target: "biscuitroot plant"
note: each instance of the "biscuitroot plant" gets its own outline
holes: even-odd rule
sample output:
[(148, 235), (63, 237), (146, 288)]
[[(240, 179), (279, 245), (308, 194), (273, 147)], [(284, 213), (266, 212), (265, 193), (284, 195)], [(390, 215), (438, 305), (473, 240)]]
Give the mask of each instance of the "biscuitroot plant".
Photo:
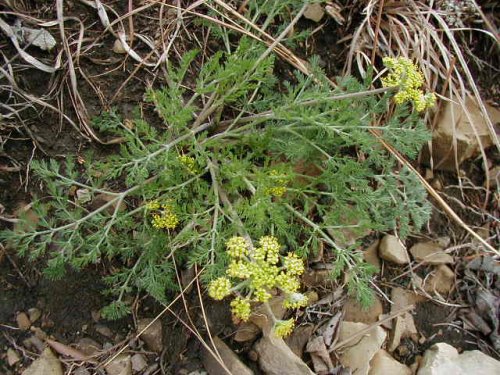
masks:
[[(235, 296), (230, 305), (234, 317), (242, 321), (247, 321), (251, 314), (251, 303), (266, 303), (272, 296), (272, 291), (276, 289), (286, 294), (283, 304), (283, 308), (292, 309), (306, 306), (308, 301), (307, 297), (299, 292), (300, 282), (299, 278), (304, 272), (304, 261), (294, 253), (290, 252), (283, 256), (280, 255), (281, 246), (276, 238), (272, 236), (264, 236), (259, 239), (258, 247), (253, 247), (249, 241), (242, 237), (232, 237), (226, 243), (226, 251), (230, 260), (226, 270), (226, 274), (210, 282), (208, 290), (209, 296), (216, 300), (221, 300), (231, 295)], [(275, 334), (281, 338), (290, 334), (294, 326), (294, 319), (282, 320), (275, 319), (273, 326)]]
[[(131, 307), (126, 296), (138, 290), (144, 291), (162, 303), (167, 303), (179, 289), (176, 272), (197, 265), (203, 270), (202, 279), (213, 298), (235, 295), (231, 303), (234, 315), (245, 321), (255, 303), (265, 301), (277, 290), (286, 294), (285, 305), (290, 308), (302, 307), (307, 301), (300, 292), (300, 275), (310, 254), (324, 248), (324, 261), (331, 264), (331, 277), (345, 281), (348, 292), (366, 304), (370, 302), (372, 268), (364, 262), (358, 238), (375, 231), (392, 231), (403, 237), (418, 229), (428, 220), (430, 208), (425, 191), (416, 178), (380, 146), (379, 139), (386, 141), (408, 158), (414, 158), (429, 136), (417, 110), (421, 108), (414, 91), (393, 103), (394, 94), (420, 88), (421, 78), (405, 80), (414, 67), (392, 61), (393, 71), (384, 83), (386, 88), (371, 90), (372, 82), (368, 76), (362, 83), (351, 77), (340, 78), (334, 91), (316, 59), (310, 59), (311, 77), (295, 72), (279, 80), (274, 71), (275, 58), (264, 46), (246, 37), (237, 38), (224, 38), (226, 50), (201, 58), (198, 51), (187, 52), (176, 64), (168, 60), (166, 87), (146, 89), (144, 101), (135, 112), (125, 118), (115, 111), (104, 112), (92, 121), (95, 130), (122, 143), (108, 155), (102, 158), (89, 151), (79, 159), (72, 157), (35, 161), (30, 165), (43, 192), (30, 205), (37, 222), (29, 224), (22, 215), (14, 229), (1, 231), (0, 238), (21, 254), (33, 259), (42, 258), (47, 261), (46, 276), (61, 279), (69, 269), (81, 269), (105, 263), (106, 296), (111, 303), (102, 310), (106, 318), (119, 318), (129, 313)], [(294, 321), (276, 322), (275, 331), (282, 336), (291, 330)], [(160, 124), (150, 125), (143, 113), (158, 117)], [(426, 107), (432, 99), (424, 99)]]

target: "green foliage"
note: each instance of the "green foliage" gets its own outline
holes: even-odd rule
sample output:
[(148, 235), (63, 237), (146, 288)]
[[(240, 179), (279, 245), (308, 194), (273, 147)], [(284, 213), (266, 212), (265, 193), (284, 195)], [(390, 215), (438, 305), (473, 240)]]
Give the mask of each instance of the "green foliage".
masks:
[[(351, 78), (341, 80), (338, 88), (332, 91), (315, 60), (311, 61), (315, 79), (297, 73), (292, 81), (279, 84), (273, 73), (274, 56), (262, 58), (265, 47), (243, 37), (230, 53), (217, 52), (199, 68), (195, 80), (191, 74), (198, 55), (196, 51), (187, 53), (177, 66), (168, 65), (168, 85), (160, 89), (148, 89), (144, 98), (154, 106), (164, 126), (153, 127), (137, 114), (125, 120), (115, 111), (104, 113), (93, 121), (93, 126), (103, 134), (123, 140), (117, 152), (102, 159), (89, 153), (83, 166), (68, 157), (63, 163), (54, 160), (33, 162), (32, 168), (46, 192), (33, 203), (33, 210), (39, 218), (36, 228), (25, 224), (0, 233), (0, 238), (31, 259), (45, 257), (47, 261), (46, 275), (51, 278), (62, 278), (67, 267), (79, 268), (105, 261), (112, 262), (112, 273), (104, 277), (114, 302), (103, 310), (106, 317), (119, 319), (131, 310), (122, 297), (135, 290), (142, 290), (165, 303), (170, 293), (179, 290), (176, 273), (183, 267), (197, 266), (204, 269), (202, 280), (208, 281), (223, 274), (228, 261), (223, 245), (227, 239), (238, 234), (256, 238), (272, 234), (291, 251), (306, 257), (317, 250), (322, 241), (335, 256), (333, 277), (349, 272), (348, 290), (366, 304), (372, 298), (369, 283), (373, 270), (365, 264), (355, 247), (343, 248), (348, 236), (346, 229), (359, 236), (369, 231), (397, 231), (403, 237), (427, 222), (430, 211), (425, 192), (410, 172), (404, 169), (399, 171), (393, 158), (385, 152), (369, 129), (375, 129), (404, 155), (413, 158), (429, 136), (418, 117), (405, 107), (398, 107), (387, 116), (390, 94), (357, 96), (338, 100), (335, 96), (368, 90), (367, 86)], [(292, 7), (302, 2), (250, 2), (250, 11), (259, 16), (275, 14), (281, 6)], [(173, 228), (162, 229), (153, 224), (155, 215), (164, 215), (167, 205), (178, 223)], [(373, 128), (374, 119), (383, 118), (383, 125)]]

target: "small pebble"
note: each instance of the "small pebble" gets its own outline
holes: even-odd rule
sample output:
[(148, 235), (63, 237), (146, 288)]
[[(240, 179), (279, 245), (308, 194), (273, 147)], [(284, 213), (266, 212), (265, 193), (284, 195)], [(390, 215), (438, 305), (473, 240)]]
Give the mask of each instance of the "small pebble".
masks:
[(29, 319), (27, 314), (23, 312), (17, 314), (16, 319), (18, 327), (22, 330), (27, 330), (30, 328), (31, 324), (30, 319)]
[(13, 367), (16, 363), (20, 361), (20, 358), (16, 351), (11, 348), (10, 347), (7, 351), (7, 362), (10, 367)]
[(32, 324), (36, 322), (41, 316), (41, 310), (37, 308), (30, 308), (28, 311), (29, 319)]

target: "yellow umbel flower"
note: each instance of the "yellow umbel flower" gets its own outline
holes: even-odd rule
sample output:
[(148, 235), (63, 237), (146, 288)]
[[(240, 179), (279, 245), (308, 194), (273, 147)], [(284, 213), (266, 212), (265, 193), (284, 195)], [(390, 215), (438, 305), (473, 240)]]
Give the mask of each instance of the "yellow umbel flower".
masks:
[(246, 298), (237, 297), (230, 303), (232, 314), (243, 321), (247, 321), (249, 318), (251, 314), (251, 310), (250, 299)]
[(228, 255), (233, 258), (241, 258), (249, 254), (249, 245), (245, 238), (236, 236), (231, 238), (226, 242), (226, 247)]
[(292, 293), (296, 292), (300, 288), (300, 284), (297, 278), (293, 276), (286, 273), (280, 273), (276, 278), (276, 282), (277, 286), (285, 292), (288, 293)]
[(161, 215), (157, 214), (153, 214), (153, 217), (151, 222), (153, 227), (157, 229), (173, 229), (178, 225), (179, 221), (178, 217), (175, 213), (169, 212), (164, 211)]
[(274, 197), (279, 197), (283, 196), (286, 191), (286, 186), (287, 182), (285, 178), (284, 179), (285, 175), (281, 174), (276, 170), (272, 170), (269, 175), (270, 179), (276, 184), (274, 186), (266, 188), (265, 192), (269, 195), (276, 196)]
[(198, 171), (196, 167), (196, 162), (194, 158), (190, 156), (184, 155), (178, 155), (177, 159), (186, 169), (189, 173), (194, 174), (198, 173)]
[(151, 201), (146, 204), (146, 208), (149, 210), (158, 210), (160, 207), (160, 202), (159, 204), (158, 200), (155, 200)]
[(295, 322), (293, 318), (286, 320), (279, 320), (275, 323), (274, 328), (274, 332), (277, 336), (282, 338), (288, 336), (293, 330), (295, 326)]
[(271, 294), (264, 289), (263, 288), (259, 288), (254, 290), (254, 300), (258, 302), (267, 302), (272, 296)]
[(158, 201), (153, 201), (148, 203), (147, 208), (150, 210), (160, 211), (159, 212), (153, 213), (151, 223), (154, 228), (159, 229), (174, 229), (179, 223), (179, 219), (173, 209), (171, 203), (167, 203), (160, 205)]
[(237, 278), (246, 279), (250, 277), (251, 276), (251, 272), (248, 266), (248, 262), (238, 261), (232, 261), (229, 265), (226, 271), (226, 272), (228, 276)]
[(225, 277), (219, 277), (211, 282), (209, 286), (208, 292), (209, 296), (216, 300), (221, 300), (227, 296), (231, 293), (231, 284), (230, 280)]
[(298, 276), (302, 275), (304, 271), (304, 265), (302, 259), (298, 258), (298, 256), (294, 253), (290, 253), (284, 258), (283, 263), (284, 267), (287, 271), (287, 274), (291, 275)]
[(261, 247), (260, 253), (266, 254), (266, 259), (267, 263), (272, 264), (277, 264), (279, 260), (280, 245), (276, 237), (272, 236), (265, 236), (260, 238), (259, 243)]
[[(246, 298), (238, 297), (231, 302), (232, 313), (235, 317), (242, 320), (247, 320), (250, 315), (251, 301), (264, 303), (273, 297), (272, 290), (279, 288), (288, 295), (283, 304), (285, 308), (298, 308), (307, 305), (307, 297), (297, 292), (300, 287), (299, 277), (304, 271), (303, 261), (295, 254), (291, 253), (285, 256), (280, 264), (280, 252), (281, 246), (277, 238), (273, 236), (264, 236), (259, 239), (259, 247), (251, 249), (251, 244), (245, 238), (236, 236), (231, 238), (226, 242), (227, 252), (231, 258), (226, 271), (227, 277), (221, 277), (209, 283), (208, 294), (215, 299), (220, 300), (229, 295), (232, 290), (246, 293)], [(281, 330), (285, 329), (290, 324), (287, 320)], [(232, 286), (231, 281), (236, 281)]]
[(287, 296), (283, 303), (283, 307), (291, 309), (294, 309), (307, 306), (308, 300), (308, 298), (304, 295), (300, 293), (292, 293)]
[(387, 76), (381, 79), (384, 87), (399, 87), (399, 92), (395, 94), (394, 99), (397, 104), (401, 104), (409, 101), (414, 103), (416, 110), (420, 112), (434, 105), (436, 100), (435, 94), (431, 93), (424, 94), (421, 88), (424, 83), (424, 77), (419, 69), (410, 59), (403, 57), (395, 58), (385, 57), (383, 60), (384, 65), (388, 68), (389, 72)]

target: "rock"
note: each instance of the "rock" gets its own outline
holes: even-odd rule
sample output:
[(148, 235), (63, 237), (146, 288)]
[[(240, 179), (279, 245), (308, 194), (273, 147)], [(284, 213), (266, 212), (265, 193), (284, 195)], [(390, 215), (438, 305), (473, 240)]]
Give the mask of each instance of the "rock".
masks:
[(290, 336), (285, 339), (285, 343), (289, 346), (293, 353), (301, 359), (303, 352), (305, 346), (308, 341), (314, 330), (314, 326), (311, 324), (305, 324), (307, 325), (302, 325), (298, 327), (294, 330)]
[(95, 331), (100, 334), (108, 338), (112, 337), (113, 335), (113, 333), (110, 328), (101, 324), (97, 324), (95, 327)]
[(325, 8), (326, 13), (336, 21), (339, 25), (343, 25), (345, 23), (345, 19), (341, 14), (342, 8), (340, 5), (333, 3), (329, 3), (329, 5), (326, 5)]
[(452, 256), (444, 252), (440, 245), (436, 243), (431, 241), (432, 242), (425, 242), (416, 244), (410, 248), (410, 252), (413, 257), (416, 261), (422, 262), (428, 264), (436, 265), (443, 264), (451, 264), (455, 261)]
[(7, 351), (7, 362), (10, 367), (12, 367), (21, 360), (20, 359), (20, 358), (16, 351), (11, 348), (10, 347)]
[[(380, 326), (374, 327), (364, 335), (346, 343), (344, 352), (340, 356), (340, 363), (345, 367), (349, 367), (352, 371), (352, 375), (367, 375), (370, 369), (370, 362), (374, 356), (380, 349), (386, 337), (385, 331)], [(339, 343), (351, 337), (358, 332), (368, 327), (368, 325), (363, 323), (358, 323), (343, 321), (340, 326)]]
[(370, 368), (369, 375), (411, 375), (412, 372), (408, 366), (404, 365), (397, 361), (388, 353), (384, 350), (380, 349), (374, 356), (370, 362)]
[(90, 371), (83, 367), (79, 367), (74, 371), (71, 373), (74, 375), (91, 375)]
[(445, 343), (439, 343), (434, 345), (426, 351), (421, 362), (417, 375), (440, 375), (444, 374), (463, 375), (479, 374), (484, 375), (495, 375), (500, 374), (500, 362), (477, 350), (464, 352), (459, 355), (457, 350), (453, 347)]
[(75, 348), (86, 356), (90, 357), (91, 356), (97, 353), (97, 352), (101, 350), (101, 345), (95, 341), (89, 338), (83, 337), (78, 340), (75, 346)]
[(41, 312), (40, 309), (36, 308), (30, 308), (28, 311), (29, 319), (31, 323), (32, 324), (36, 322), (41, 316)]
[(119, 39), (116, 39), (114, 42), (113, 47), (112, 49), (114, 53), (121, 54), (126, 54), (127, 52), (122, 43)]
[(27, 369), (22, 372), (22, 375), (63, 375), (63, 371), (62, 366), (59, 360), (53, 353), (49, 348), (45, 348), (40, 357), (31, 364)]
[(255, 344), (255, 350), (257, 353), (260, 367), (265, 374), (270, 375), (280, 375), (284, 374), (291, 375), (312, 375), (314, 374), (304, 362), (287, 346), (283, 340), (272, 334), (265, 335)]
[(448, 294), (453, 288), (455, 284), (455, 275), (452, 269), (445, 265), (439, 265), (431, 276), (430, 276), (425, 280), (424, 289), (428, 292), (437, 292), (441, 294)]
[(131, 356), (126, 354), (120, 354), (109, 363), (105, 368), (107, 375), (132, 375)]
[(147, 362), (144, 355), (139, 353), (135, 354), (131, 357), (131, 362), (133, 371), (141, 373), (147, 366)]
[(47, 335), (41, 328), (32, 326), (30, 329), (35, 335), (37, 338), (43, 341), (47, 339), (48, 337)]
[[(418, 332), (413, 317), (410, 312), (406, 312), (395, 319), (391, 333), (389, 345), (389, 351), (393, 351), (399, 344), (401, 338), (407, 337), (411, 337), (414, 341), (418, 341)], [(391, 313), (393, 313), (411, 305), (416, 305), (417, 303), (425, 301), (425, 297), (420, 296), (414, 292), (399, 288), (393, 288), (391, 292), (391, 299), (393, 303), (391, 306)]]
[(157, 319), (151, 324), (154, 319), (145, 318), (139, 320), (137, 329), (139, 333), (146, 328), (150, 324), (149, 328), (143, 333), (139, 337), (145, 342), (149, 349), (158, 353), (162, 352), (163, 346), (163, 338), (162, 325), (161, 320)]
[[(239, 358), (221, 339), (214, 335), (213, 339), (215, 346), (225, 366), (230, 372), (231, 374), (252, 375), (253, 371), (248, 368)], [(206, 348), (203, 351), (203, 364), (208, 374), (213, 375), (225, 374), (227, 372), (210, 352)]]
[(380, 258), (379, 258), (378, 254), (378, 250), (380, 242), (379, 240), (378, 240), (374, 242), (364, 250), (363, 255), (365, 262), (366, 262), (372, 265), (378, 269), (376, 270), (380, 270), (381, 266)]
[[(460, 165), (464, 161), (470, 158), (474, 158), (480, 154), (480, 145), (475, 134), (476, 132), (481, 142), (483, 148), (487, 148), (493, 144), (488, 126), (483, 116), (475, 99), (467, 98), (465, 104), (470, 116), (470, 120), (460, 105), (452, 102), (446, 102), (445, 106), (433, 131), (432, 152), (434, 169), (447, 170), (456, 170), (456, 164)], [(500, 122), (500, 110), (499, 110), (485, 103), (486, 109), (493, 124)], [(456, 141), (456, 153), (454, 145)], [(455, 164), (455, 154), (457, 159)], [(473, 124), (474, 128), (470, 125)]]
[(45, 345), (35, 334), (27, 339), (23, 340), (23, 345), (26, 347), (39, 352), (42, 353), (45, 348)]
[(304, 17), (315, 22), (319, 22), (323, 17), (325, 13), (323, 8), (321, 4), (317, 3), (313, 3), (308, 5), (304, 13)]
[(344, 306), (344, 320), (351, 322), (359, 322), (369, 324), (373, 323), (378, 321), (379, 316), (383, 313), (383, 307), (381, 302), (376, 296), (372, 305), (368, 308), (364, 308), (355, 298), (349, 298)]
[(17, 314), (16, 319), (18, 327), (22, 330), (25, 331), (29, 329), (31, 325), (30, 319), (29, 319), (27, 314), (23, 312), (21, 312)]
[[(268, 324), (267, 316), (264, 310), (264, 305), (259, 305), (252, 313), (249, 319), (249, 321), (241, 323), (238, 328), (234, 337), (234, 340), (238, 342), (244, 342), (254, 340), (260, 332), (262, 328)], [(282, 319), (286, 311), (286, 310), (283, 306), (284, 296), (277, 296), (268, 301), (270, 307), (276, 319)]]
[(392, 353), (400, 345), (401, 339), (405, 333), (406, 335), (407, 331), (411, 331), (411, 329), (407, 330), (406, 325), (406, 320), (404, 316), (399, 316), (394, 319), (393, 326), (390, 333), (390, 336), (387, 348)]
[(401, 265), (409, 264), (409, 257), (407, 251), (398, 238), (392, 235), (387, 235), (382, 238), (379, 247), (379, 256), (383, 259), (390, 262)]

